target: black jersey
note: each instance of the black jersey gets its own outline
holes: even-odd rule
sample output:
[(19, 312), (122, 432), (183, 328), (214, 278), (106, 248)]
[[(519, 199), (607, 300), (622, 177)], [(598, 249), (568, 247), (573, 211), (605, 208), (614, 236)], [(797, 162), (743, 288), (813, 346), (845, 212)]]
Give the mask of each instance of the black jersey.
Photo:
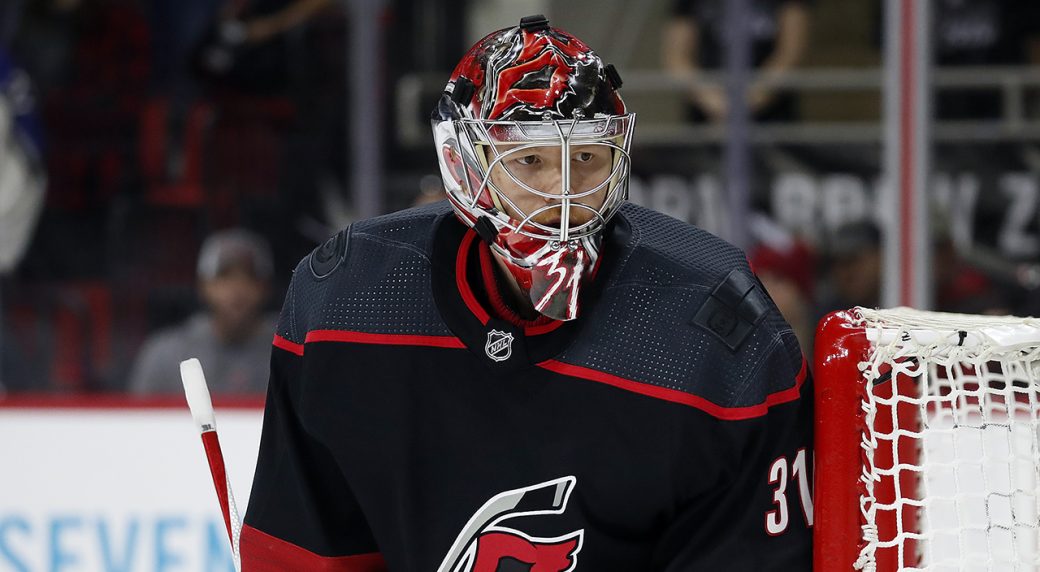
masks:
[(811, 570), (811, 383), (794, 335), (751, 272), (742, 252), (708, 233), (647, 209), (627, 204), (613, 220), (604, 239), (602, 265), (584, 294), (578, 320), (521, 327), (494, 317), (481, 290), (479, 240), (443, 203), (353, 224), (300, 262), (287, 296), (275, 342), (260, 453), (241, 543), (243, 570), (312, 570), (421, 572), (783, 570)]

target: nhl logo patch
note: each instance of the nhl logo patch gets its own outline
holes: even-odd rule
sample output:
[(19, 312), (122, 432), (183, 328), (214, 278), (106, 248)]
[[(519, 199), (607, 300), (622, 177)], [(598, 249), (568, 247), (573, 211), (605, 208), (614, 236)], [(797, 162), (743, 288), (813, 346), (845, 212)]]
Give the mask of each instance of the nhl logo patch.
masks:
[(512, 344), (514, 339), (513, 334), (497, 330), (491, 330), (488, 334), (485, 349), (489, 358), (497, 362), (505, 361), (511, 356), (512, 348)]

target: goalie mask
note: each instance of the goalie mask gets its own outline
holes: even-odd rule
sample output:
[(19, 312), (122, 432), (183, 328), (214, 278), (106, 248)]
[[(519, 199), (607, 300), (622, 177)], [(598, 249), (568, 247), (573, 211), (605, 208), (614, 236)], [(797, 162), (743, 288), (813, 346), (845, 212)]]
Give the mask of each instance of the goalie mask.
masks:
[(629, 149), (635, 114), (628, 114), (619, 93), (620, 77), (580, 40), (549, 25), (543, 16), (522, 18), (520, 25), (490, 34), (472, 47), (455, 69), (434, 112), (432, 122), (441, 173), (448, 197), (459, 218), (478, 232), (508, 269), (539, 313), (561, 321), (577, 318), (580, 287), (597, 266), (604, 228), (626, 198), (630, 168)]

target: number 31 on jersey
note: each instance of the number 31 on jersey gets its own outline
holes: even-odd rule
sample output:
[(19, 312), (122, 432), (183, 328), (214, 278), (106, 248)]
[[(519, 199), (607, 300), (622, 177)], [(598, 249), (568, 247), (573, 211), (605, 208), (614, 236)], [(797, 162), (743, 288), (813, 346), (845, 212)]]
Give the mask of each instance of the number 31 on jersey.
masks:
[(793, 462), (789, 462), (786, 456), (782, 456), (773, 461), (768, 472), (768, 483), (773, 490), (773, 509), (765, 512), (765, 528), (767, 533), (772, 536), (780, 535), (786, 531), (789, 523), (788, 500), (787, 500), (789, 473), (792, 480), (797, 482), (797, 490), (806, 527), (813, 527), (813, 503), (810, 490), (809, 477), (806, 469), (807, 459), (806, 448), (800, 448), (797, 453)]

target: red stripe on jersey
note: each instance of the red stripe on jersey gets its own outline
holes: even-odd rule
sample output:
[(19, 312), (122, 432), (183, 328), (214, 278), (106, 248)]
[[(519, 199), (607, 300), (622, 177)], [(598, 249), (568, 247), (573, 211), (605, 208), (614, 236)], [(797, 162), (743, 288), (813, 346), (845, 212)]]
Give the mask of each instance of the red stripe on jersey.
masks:
[(478, 303), (466, 279), (466, 271), (469, 248), (478, 235), (471, 228), (464, 236), (459, 248), (456, 261), (456, 282), (457, 288), (464, 302), (468, 308), (483, 325), (487, 325), (490, 319), (488, 312)]
[(277, 334), (275, 334), (273, 342), (274, 346), (299, 356), (302, 356), (304, 352), (304, 345), (296, 343), (284, 338)]
[(288, 570), (299, 570), (333, 572), (386, 572), (388, 569), (381, 554), (372, 553), (350, 556), (326, 557), (318, 555), (296, 545), (246, 525), (241, 528), (240, 550), (242, 570), (252, 572), (282, 572)]
[(423, 346), (462, 349), (466, 347), (459, 338), (452, 336), (432, 336), (401, 334), (381, 334), (336, 330), (315, 330), (308, 333), (305, 340), (306, 343), (317, 342), (348, 342), (366, 344), (409, 346)]
[(769, 394), (763, 403), (744, 407), (726, 407), (715, 404), (701, 397), (685, 392), (652, 385), (631, 380), (596, 370), (552, 360), (539, 363), (539, 367), (561, 374), (606, 384), (628, 391), (663, 400), (693, 407), (720, 419), (729, 420), (741, 420), (764, 416), (770, 407), (796, 400), (807, 375), (807, 363), (803, 356), (801, 368), (792, 387), (775, 393)]

